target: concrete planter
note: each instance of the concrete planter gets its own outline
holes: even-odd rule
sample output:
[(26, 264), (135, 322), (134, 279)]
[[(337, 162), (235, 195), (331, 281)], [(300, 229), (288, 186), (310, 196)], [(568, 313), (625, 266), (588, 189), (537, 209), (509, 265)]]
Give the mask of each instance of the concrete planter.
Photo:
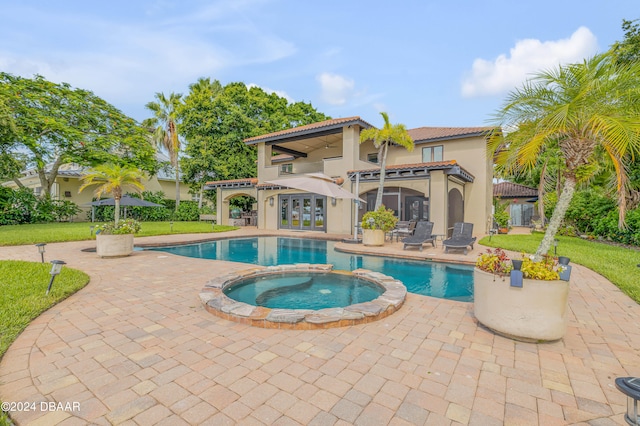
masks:
[(103, 257), (121, 257), (130, 255), (133, 251), (134, 241), (134, 234), (110, 235), (105, 235), (101, 233), (96, 235), (97, 251), (98, 256)]
[(568, 305), (569, 282), (560, 280), (548, 281), (524, 279), (522, 288), (510, 286), (510, 277), (498, 277), (475, 268), (474, 273), (474, 314), (479, 322), (497, 333), (516, 340), (533, 342), (560, 340), (565, 334), (567, 323), (566, 313)]
[(363, 244), (366, 246), (383, 246), (385, 239), (385, 232), (381, 230), (373, 229), (363, 229)]

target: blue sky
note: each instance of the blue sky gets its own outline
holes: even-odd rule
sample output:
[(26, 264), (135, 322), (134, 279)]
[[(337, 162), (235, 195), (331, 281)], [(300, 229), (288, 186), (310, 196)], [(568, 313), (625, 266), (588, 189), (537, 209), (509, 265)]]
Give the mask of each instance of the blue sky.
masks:
[(268, 0), (201, 1), (138, 0), (98, 2), (90, 1), (0, 1), (4, 24), (0, 28), (0, 70), (27, 77), (37, 73), (48, 79), (93, 91), (138, 121), (150, 116), (144, 106), (158, 92), (188, 93), (188, 86), (202, 76), (226, 82), (240, 81), (275, 92), (291, 100), (310, 102), (320, 111), (335, 118), (358, 115), (377, 126), (381, 125), (380, 111), (388, 111), (392, 122), (405, 124), (409, 128), (424, 126), (482, 126), (501, 104), (507, 92), (521, 84), (530, 73), (568, 62), (575, 62), (607, 49), (614, 41), (623, 39), (621, 21), (640, 18), (639, 0), (561, 0), (515, 1), (511, 0), (385, 1), (326, 0), (320, 1)]

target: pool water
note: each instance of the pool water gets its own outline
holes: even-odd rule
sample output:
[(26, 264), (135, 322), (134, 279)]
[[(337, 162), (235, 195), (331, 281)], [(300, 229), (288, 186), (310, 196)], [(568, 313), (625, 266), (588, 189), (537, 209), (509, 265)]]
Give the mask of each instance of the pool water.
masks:
[(237, 301), (253, 305), (274, 309), (278, 308), (289, 309), (294, 306), (298, 309), (307, 309), (316, 310), (335, 307), (344, 307), (359, 303), (368, 302), (377, 298), (384, 292), (383, 288), (369, 281), (350, 275), (331, 273), (280, 273), (248, 279), (230, 286), (223, 291), (228, 297)]
[(424, 295), (460, 301), (473, 301), (473, 266), (446, 263), (408, 260), (387, 257), (349, 254), (334, 250), (335, 242), (331, 241), (283, 237), (253, 237), (221, 240), (197, 244), (154, 248), (148, 250), (166, 251), (173, 254), (197, 258), (223, 260), (270, 266), (300, 263), (333, 264), (335, 270), (345, 270), (350, 271), (361, 268), (379, 272), (390, 276), (403, 282), (409, 292)]

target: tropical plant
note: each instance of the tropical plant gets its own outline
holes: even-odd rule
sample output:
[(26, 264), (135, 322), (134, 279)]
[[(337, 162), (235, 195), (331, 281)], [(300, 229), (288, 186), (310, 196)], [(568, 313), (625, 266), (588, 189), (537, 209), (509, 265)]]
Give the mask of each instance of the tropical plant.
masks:
[(130, 219), (125, 219), (116, 223), (115, 222), (111, 222), (100, 225), (96, 227), (96, 234), (100, 233), (104, 235), (117, 235), (134, 234), (140, 231), (141, 227), (140, 223), (134, 219), (128, 218)]
[(364, 214), (361, 225), (363, 229), (381, 230), (385, 232), (388, 232), (394, 229), (398, 220), (394, 215), (393, 209), (386, 209), (383, 204), (377, 210), (368, 212)]
[(619, 197), (619, 226), (624, 225), (626, 182), (625, 166), (633, 154), (640, 152), (640, 64), (619, 65), (614, 62), (610, 54), (601, 54), (577, 64), (561, 65), (556, 69), (538, 73), (521, 88), (510, 93), (504, 105), (496, 114), (496, 122), (504, 129), (514, 129), (505, 139), (494, 137), (490, 139), (488, 147), (496, 162), (512, 170), (530, 168), (548, 145), (557, 143), (562, 160), (565, 164), (563, 172), (563, 188), (543, 239), (535, 254), (536, 260), (540, 260), (548, 251), (570, 203), (579, 177), (584, 170), (606, 155), (614, 165)]
[(177, 210), (180, 203), (180, 184), (179, 157), (181, 146), (180, 137), (178, 133), (178, 110), (180, 109), (182, 94), (171, 93), (168, 98), (162, 93), (155, 93), (156, 101), (150, 102), (146, 104), (146, 108), (153, 112), (154, 117), (144, 120), (143, 125), (153, 131), (153, 140), (158, 148), (165, 149), (169, 156), (171, 164), (175, 172), (175, 178), (176, 192), (175, 197)]
[[(539, 280), (559, 280), (559, 270), (564, 267), (558, 264), (557, 260), (553, 257), (548, 255), (543, 256), (541, 261), (534, 261), (531, 256), (527, 256), (523, 253), (521, 259), (522, 263), (520, 269), (524, 278)], [(508, 256), (501, 248), (492, 249), (488, 248), (485, 253), (481, 254), (478, 258), (475, 265), (479, 269), (491, 273), (498, 276), (508, 276), (513, 268), (511, 259)]]
[(384, 124), (382, 129), (372, 128), (362, 130), (360, 134), (360, 143), (370, 140), (372, 140), (375, 148), (378, 149), (378, 159), (380, 163), (380, 175), (379, 184), (374, 210), (378, 210), (382, 204), (382, 201), (386, 171), (386, 162), (389, 146), (393, 144), (404, 148), (410, 152), (414, 150), (414, 142), (408, 133), (405, 126), (402, 124), (391, 125), (387, 112), (380, 112), (384, 120)]
[(99, 186), (95, 189), (94, 193), (98, 198), (105, 194), (112, 194), (115, 204), (114, 223), (118, 226), (120, 209), (120, 201), (122, 197), (124, 188), (128, 187), (139, 193), (145, 188), (141, 181), (143, 176), (141, 171), (133, 167), (114, 164), (106, 164), (95, 167), (87, 172), (87, 173), (82, 179), (85, 183), (79, 188), (79, 192), (90, 186)]

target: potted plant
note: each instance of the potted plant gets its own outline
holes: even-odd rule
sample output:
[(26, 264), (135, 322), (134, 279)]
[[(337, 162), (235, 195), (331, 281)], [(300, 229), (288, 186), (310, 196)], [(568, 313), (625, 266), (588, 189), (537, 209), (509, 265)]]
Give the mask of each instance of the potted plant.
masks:
[(566, 268), (550, 256), (544, 256), (541, 262), (534, 262), (529, 256), (523, 256), (520, 261), (511, 261), (504, 251), (498, 248), (494, 250), (489, 249), (478, 258), (474, 272), (474, 314), (480, 323), (499, 334), (518, 340), (539, 342), (558, 340), (564, 336), (567, 324), (566, 313), (568, 305), (569, 281), (560, 279), (560, 275)]
[(509, 230), (509, 223), (510, 217), (506, 209), (506, 205), (499, 203), (501, 202), (497, 202), (493, 205), (495, 206), (494, 220), (498, 229), (498, 234), (507, 234)]
[(133, 252), (134, 242), (134, 234), (138, 232), (141, 227), (139, 222), (133, 219), (120, 220), (117, 224), (113, 222), (108, 223), (98, 226), (96, 230), (97, 252), (98, 256), (103, 257), (115, 257), (128, 256)]
[(363, 244), (367, 246), (380, 246), (384, 245), (385, 233), (394, 229), (398, 220), (394, 215), (393, 209), (386, 209), (383, 204), (377, 210), (368, 212), (364, 215), (361, 224), (363, 231)]
[(95, 195), (99, 197), (104, 194), (112, 193), (115, 202), (114, 222), (103, 225), (96, 234), (96, 250), (98, 255), (102, 257), (114, 257), (127, 256), (133, 252), (133, 235), (141, 229), (139, 223), (131, 219), (123, 221), (119, 220), (120, 203), (123, 193), (123, 188), (127, 186), (140, 193), (144, 188), (141, 182), (142, 172), (134, 167), (109, 164), (104, 164), (89, 170), (83, 178), (84, 184), (79, 188), (79, 192), (90, 186), (96, 185)]

